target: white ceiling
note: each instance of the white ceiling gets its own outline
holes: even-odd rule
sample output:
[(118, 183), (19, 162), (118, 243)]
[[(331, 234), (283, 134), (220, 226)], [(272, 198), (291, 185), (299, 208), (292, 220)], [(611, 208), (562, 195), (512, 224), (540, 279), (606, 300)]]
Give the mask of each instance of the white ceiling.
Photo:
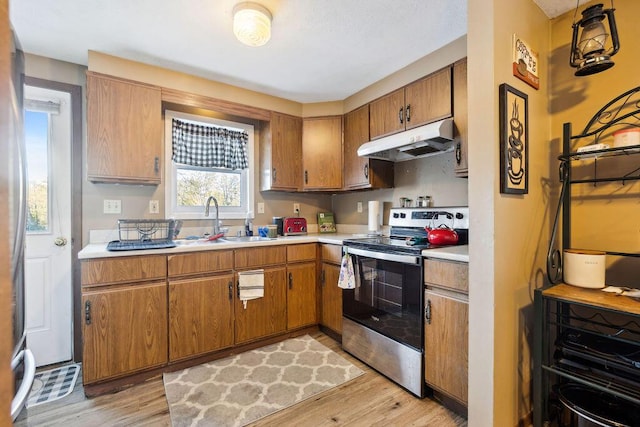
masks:
[[(255, 0), (269, 9), (273, 16), (272, 37), (267, 45), (257, 48), (247, 47), (238, 42), (232, 34), (232, 9), (239, 0), (81, 0), (10, 0), (11, 20), (24, 50), (31, 53), (83, 65), (87, 65), (87, 51), (92, 50), (183, 72), (304, 103), (341, 100), (460, 37), (467, 33), (467, 0)], [(549, 17), (554, 17), (576, 7), (576, 0), (534, 0)]]

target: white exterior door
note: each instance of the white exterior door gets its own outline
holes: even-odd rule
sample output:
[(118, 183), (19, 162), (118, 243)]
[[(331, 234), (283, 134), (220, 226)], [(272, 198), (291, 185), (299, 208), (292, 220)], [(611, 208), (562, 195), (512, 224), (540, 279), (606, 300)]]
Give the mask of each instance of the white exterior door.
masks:
[(69, 93), (28, 86), (25, 89), (25, 132), (28, 179), (28, 209), (25, 263), (25, 283), (27, 347), (33, 352), (37, 367), (72, 360), (72, 279), (71, 240), (71, 105)]

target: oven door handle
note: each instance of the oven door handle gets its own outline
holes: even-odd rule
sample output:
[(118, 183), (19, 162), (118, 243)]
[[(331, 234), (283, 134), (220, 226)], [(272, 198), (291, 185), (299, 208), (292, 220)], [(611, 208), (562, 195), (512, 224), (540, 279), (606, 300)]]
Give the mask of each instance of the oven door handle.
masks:
[(403, 255), (369, 251), (353, 248), (347, 246), (346, 248), (349, 254), (362, 256), (374, 259), (378, 259), (387, 261), (391, 261), (408, 264), (420, 264), (420, 257), (409, 255)]

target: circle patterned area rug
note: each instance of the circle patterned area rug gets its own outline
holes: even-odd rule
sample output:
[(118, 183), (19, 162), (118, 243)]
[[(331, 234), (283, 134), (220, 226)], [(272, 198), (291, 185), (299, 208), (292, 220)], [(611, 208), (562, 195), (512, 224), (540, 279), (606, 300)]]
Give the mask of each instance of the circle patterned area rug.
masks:
[(364, 372), (308, 335), (305, 335), (226, 358), (175, 372), (164, 374), (163, 379), (173, 427), (192, 426), (243, 426), (362, 375)]

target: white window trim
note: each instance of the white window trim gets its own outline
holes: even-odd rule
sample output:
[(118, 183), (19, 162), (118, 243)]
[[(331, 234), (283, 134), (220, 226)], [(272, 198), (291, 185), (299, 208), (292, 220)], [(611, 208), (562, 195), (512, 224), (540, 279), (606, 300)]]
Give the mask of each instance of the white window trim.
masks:
[(246, 188), (246, 200), (243, 200), (243, 207), (234, 209), (220, 207), (220, 219), (243, 219), (247, 217), (247, 211), (252, 213), (254, 202), (254, 172), (255, 168), (254, 129), (253, 125), (179, 112), (166, 110), (165, 115), (165, 217), (180, 219), (212, 219), (214, 215), (204, 217), (204, 206), (198, 212), (178, 212), (175, 205), (176, 195), (176, 168), (172, 160), (172, 118), (194, 121), (244, 130), (248, 135), (248, 154), (249, 168), (245, 171), (242, 185)]

